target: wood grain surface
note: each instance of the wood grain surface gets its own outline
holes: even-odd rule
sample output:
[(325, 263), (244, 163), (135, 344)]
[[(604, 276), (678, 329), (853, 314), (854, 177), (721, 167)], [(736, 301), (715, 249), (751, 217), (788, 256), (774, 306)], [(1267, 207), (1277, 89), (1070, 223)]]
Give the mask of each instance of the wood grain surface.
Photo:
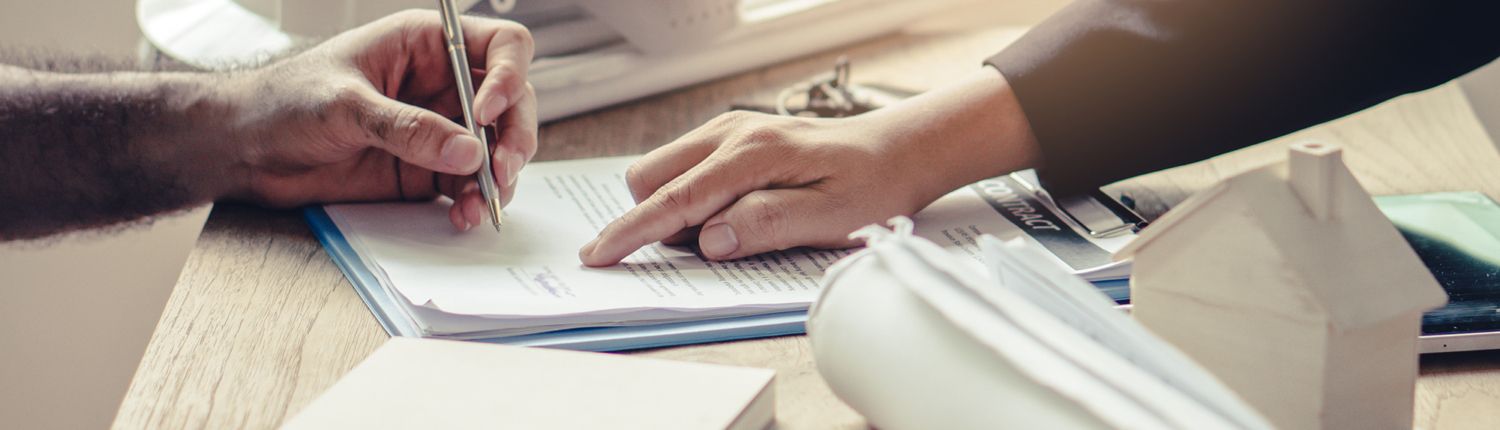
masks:
[(1139, 211), (1153, 219), (1172, 206), (1227, 175), (1285, 158), (1288, 144), (1312, 139), (1345, 146), (1344, 159), (1360, 183), (1371, 195), (1383, 195), (1462, 190), (1479, 190), (1494, 198), (1500, 196), (1500, 158), (1457, 84), (1448, 84), (1423, 93), (1401, 97), (1359, 113), (1274, 140), (1197, 163), (1124, 181), (1104, 188), (1112, 194), (1129, 194), (1137, 198)]
[[(171, 297), (113, 426), (118, 429), (274, 429), (305, 406), (388, 338), (296, 211), (276, 211), (222, 203), (215, 208)], [(976, 69), (981, 60), (1020, 35), (1021, 27), (995, 27), (981, 15), (961, 15), (923, 23), (904, 33), (544, 125), (537, 161), (642, 153), (670, 141), (738, 103), (768, 104), (779, 89), (828, 69), (840, 53), (852, 57), (854, 82), (883, 84), (919, 90), (935, 87)], [(1457, 88), (1452, 85), (1398, 100), (1333, 123), (1208, 161), (1115, 184), (1108, 190), (1133, 195), (1147, 214), (1155, 215), (1225, 175), (1281, 157), (1288, 142), (1311, 138), (1347, 146), (1346, 159), (1360, 181), (1374, 194), (1476, 189), (1500, 198), (1500, 158)], [(782, 337), (639, 351), (644, 356), (778, 369), (776, 409), (779, 429), (867, 429), (862, 417), (834, 398), (817, 374), (805, 336)], [(1500, 429), (1500, 351), (1424, 356), (1418, 390), (1418, 429)]]

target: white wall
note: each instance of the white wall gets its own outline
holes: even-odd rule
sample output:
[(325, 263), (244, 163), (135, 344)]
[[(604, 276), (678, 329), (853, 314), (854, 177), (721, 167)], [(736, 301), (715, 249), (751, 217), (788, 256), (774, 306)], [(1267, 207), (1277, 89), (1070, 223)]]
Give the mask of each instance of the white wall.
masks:
[(7, 45), (27, 45), (93, 52), (106, 52), (134, 55), (140, 33), (134, 17), (135, 0), (0, 0), (0, 43)]
[[(0, 429), (105, 429), (110, 425), (184, 263), (208, 213), (206, 208), (190, 214), (117, 233), (84, 235), (38, 243), (0, 243), (0, 418)], [(133, 58), (141, 35), (134, 20), (134, 0), (0, 0), (0, 45), (20, 45), (86, 53), (103, 52)]]
[(1468, 98), (1476, 114), (1481, 121), (1492, 140), (1500, 136), (1500, 62), (1494, 62), (1468, 74), (1458, 80)]

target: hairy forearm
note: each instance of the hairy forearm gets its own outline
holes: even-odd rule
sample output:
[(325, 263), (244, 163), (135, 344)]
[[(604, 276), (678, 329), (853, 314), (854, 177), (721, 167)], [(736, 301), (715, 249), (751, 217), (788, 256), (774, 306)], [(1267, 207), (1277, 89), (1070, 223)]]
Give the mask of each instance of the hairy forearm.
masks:
[(219, 95), (227, 77), (221, 74), (116, 72), (87, 74), (53, 73), (11, 66), (0, 66), (0, 184), (0, 240), (40, 237), (64, 231), (129, 222), (206, 203), (227, 191), (239, 178), (231, 167), (230, 147), (224, 129), (229, 108)]

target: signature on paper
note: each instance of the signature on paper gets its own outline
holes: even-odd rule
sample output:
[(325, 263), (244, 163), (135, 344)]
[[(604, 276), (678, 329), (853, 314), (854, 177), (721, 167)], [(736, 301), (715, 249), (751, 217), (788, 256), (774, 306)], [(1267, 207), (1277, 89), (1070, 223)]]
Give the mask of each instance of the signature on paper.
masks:
[(571, 290), (569, 286), (554, 274), (549, 268), (543, 273), (534, 274), (532, 280), (549, 294), (559, 298), (570, 297), (576, 297)]

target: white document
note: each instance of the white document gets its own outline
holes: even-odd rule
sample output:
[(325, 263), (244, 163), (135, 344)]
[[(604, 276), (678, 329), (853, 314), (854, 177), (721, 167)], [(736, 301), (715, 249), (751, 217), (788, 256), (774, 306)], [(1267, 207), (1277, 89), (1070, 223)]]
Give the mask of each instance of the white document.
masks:
[[(1185, 355), (1114, 307), (1115, 303), (1085, 282), (1066, 273), (1039, 267), (1044, 253), (1019, 241), (1004, 243), (992, 237), (980, 239), (993, 282), (1055, 318), (1058, 324), (1033, 316), (1016, 315), (1012, 319), (1017, 325), (1033, 332), (1034, 338), (1067, 356), (1080, 367), (1090, 371), (1096, 378), (1135, 398), (1142, 407), (1177, 424), (1179, 428), (1211, 428), (1204, 423), (1219, 421), (1235, 424), (1224, 428), (1271, 429), (1271, 425), (1223, 384)], [(997, 289), (975, 289), (976, 294), (1004, 312), (1010, 297), (996, 297)], [(1063, 324), (1072, 330), (1059, 329)]]
[[(430, 335), (508, 336), (586, 326), (612, 326), (656, 323), (803, 310), (816, 298), (825, 269), (854, 250), (789, 249), (725, 262), (707, 261), (688, 248), (652, 244), (627, 257), (621, 264), (602, 268), (583, 267), (576, 253), (604, 227), (635, 205), (624, 180), (624, 172), (637, 156), (531, 163), (522, 173), (514, 201), (503, 211), (504, 229), (497, 234), (484, 224), (462, 233), (452, 227), (447, 216), (449, 201), (338, 205), (326, 206), (327, 213), (384, 287), (413, 306), (407, 310)], [(1046, 231), (1079, 234), (1060, 220), (1040, 217), (1020, 199), (983, 199), (980, 191), (998, 191), (997, 185), (982, 183), (949, 194), (918, 215), (918, 234), (931, 238), (977, 265), (981, 260), (975, 240), (982, 234), (1037, 240), (1017, 227), (1027, 224)], [(1095, 250), (1089, 256), (1108, 265), (1108, 255), (1129, 241), (1130, 237), (1106, 239), (1071, 239)], [(999, 210), (1013, 211), (1017, 223), (1006, 219)]]
[[(914, 237), (910, 220), (893, 220), (894, 232), (873, 225), (859, 231), (872, 245), (835, 266), (827, 292), (809, 317), (809, 337), (820, 367), (832, 390), (881, 429), (972, 429), (1013, 428), (1155, 430), (1272, 430), (1272, 426), (1212, 375), (1114, 307), (1114, 303), (1087, 282), (1045, 261), (1047, 252), (1018, 240), (1002, 243), (990, 236), (977, 240), (992, 270), (990, 279), (927, 240)], [(986, 404), (988, 408), (948, 408), (954, 404)]]
[(614, 267), (594, 268), (581, 265), (577, 251), (604, 227), (634, 205), (622, 174), (637, 157), (618, 157), (532, 164), (523, 171), (516, 197), (503, 213), (505, 227), (498, 235), (485, 224), (462, 233), (452, 227), (447, 216), (449, 202), (361, 204), (328, 206), (327, 212), (362, 258), (374, 262), (377, 276), (413, 305), (450, 314), (486, 317), (483, 323), (426, 317), (432, 334), (448, 334), (487, 326), (487, 336), (514, 335), (582, 326), (642, 324), (800, 310), (816, 297), (824, 268), (851, 251), (800, 249), (773, 252), (728, 262), (707, 261), (687, 249), (656, 244), (642, 248)]
[(393, 337), (283, 426), (283, 430), (320, 429), (609, 429), (674, 430), (757, 430), (767, 427), (774, 419), (774, 370), (769, 370), (615, 355), (441, 340)]

